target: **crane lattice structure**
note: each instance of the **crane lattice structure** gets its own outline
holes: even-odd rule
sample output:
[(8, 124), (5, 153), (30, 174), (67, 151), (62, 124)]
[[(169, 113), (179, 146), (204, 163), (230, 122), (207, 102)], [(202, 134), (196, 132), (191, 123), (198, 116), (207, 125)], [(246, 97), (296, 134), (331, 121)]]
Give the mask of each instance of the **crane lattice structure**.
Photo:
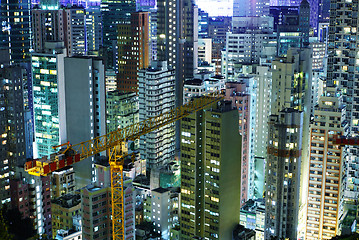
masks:
[(53, 172), (97, 154), (108, 150), (111, 175), (112, 217), (112, 232), (114, 240), (124, 240), (124, 216), (123, 193), (123, 166), (125, 157), (128, 156), (127, 150), (124, 144), (129, 140), (134, 141), (143, 135), (153, 131), (161, 127), (181, 119), (197, 111), (205, 108), (223, 99), (222, 95), (215, 93), (196, 98), (186, 104), (159, 115), (150, 118), (122, 129), (116, 130), (107, 134), (72, 146), (69, 142), (53, 147), (55, 150), (61, 148), (59, 151), (51, 155), (50, 160), (46, 157), (27, 162), (25, 165), (25, 169), (29, 174), (37, 176), (46, 176)]

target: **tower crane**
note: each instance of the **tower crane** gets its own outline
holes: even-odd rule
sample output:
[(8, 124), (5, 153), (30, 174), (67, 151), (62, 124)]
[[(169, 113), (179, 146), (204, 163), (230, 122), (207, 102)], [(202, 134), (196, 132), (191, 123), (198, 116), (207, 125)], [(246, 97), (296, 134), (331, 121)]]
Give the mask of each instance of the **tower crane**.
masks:
[(55, 171), (78, 162), (94, 155), (108, 150), (111, 178), (112, 230), (113, 240), (123, 240), (125, 235), (124, 220), (123, 187), (123, 166), (125, 157), (129, 155), (125, 146), (126, 141), (130, 140), (133, 141), (143, 135), (168, 124), (172, 123), (208, 106), (219, 101), (225, 97), (217, 93), (214, 93), (194, 99), (188, 103), (166, 112), (129, 126), (125, 128), (116, 130), (109, 133), (72, 146), (69, 142), (53, 147), (54, 150), (61, 149), (50, 156), (50, 158), (45, 157), (26, 162), (25, 169), (29, 174), (37, 176), (46, 176)]

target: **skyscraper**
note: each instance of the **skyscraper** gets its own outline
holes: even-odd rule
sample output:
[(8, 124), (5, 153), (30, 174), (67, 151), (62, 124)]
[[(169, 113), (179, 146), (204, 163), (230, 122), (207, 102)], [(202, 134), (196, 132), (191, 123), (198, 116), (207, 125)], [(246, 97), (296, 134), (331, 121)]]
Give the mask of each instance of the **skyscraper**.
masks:
[(64, 100), (58, 97), (58, 92), (63, 88), (64, 82), (64, 59), (65, 55), (63, 45), (60, 43), (56, 46), (46, 46), (52, 48), (53, 52), (41, 53), (33, 53), (31, 58), (32, 64), (32, 69), (34, 112), (34, 123), (35, 141), (34, 158), (39, 157), (48, 156), (55, 151), (51, 147), (66, 142), (66, 136), (64, 131), (60, 132), (60, 128), (64, 128), (60, 124), (64, 126), (65, 121), (59, 119), (65, 117)]
[(149, 65), (149, 49), (149, 12), (138, 12), (134, 13), (131, 13), (131, 24), (122, 24), (118, 25), (118, 64), (117, 89), (122, 92), (138, 92), (138, 82), (137, 78), (138, 70), (147, 68)]
[(250, 112), (251, 114), (251, 96), (249, 91), (247, 91), (247, 87), (245, 81), (239, 82), (226, 82), (226, 94), (225, 99), (232, 101), (232, 104), (238, 109), (239, 115), (239, 133), (242, 139), (241, 146), (241, 206), (251, 197), (253, 189), (254, 188), (249, 186), (255, 181), (252, 177), (253, 169), (253, 164), (251, 161), (251, 147), (250, 141), (251, 137), (251, 129), (250, 125), (251, 119)]
[[(349, 123), (350, 130), (350, 134), (357, 134), (359, 130), (359, 86), (358, 82), (359, 74), (359, 69), (356, 67), (359, 60), (357, 53), (356, 55), (358, 39), (356, 38), (357, 34), (357, 24), (359, 8), (358, 4), (354, 2), (348, 2), (344, 0), (338, 0), (335, 4), (331, 4), (330, 13), (329, 38), (328, 45), (328, 58), (327, 81), (327, 86), (336, 85), (341, 91), (343, 98), (343, 102), (346, 106), (346, 119)], [(358, 176), (356, 174), (352, 174), (348, 179), (349, 184), (345, 192), (345, 197), (357, 199), (359, 192)], [(351, 147), (348, 162), (349, 163), (347, 171), (349, 173), (354, 173), (358, 171), (357, 165), (359, 161), (358, 154), (358, 149), (355, 147)]]
[(232, 103), (228, 101), (222, 101), (217, 105), (213, 105), (205, 110), (201, 110), (188, 116), (181, 121), (181, 204), (180, 208), (181, 224), (180, 228), (181, 234), (181, 239), (192, 239), (195, 237), (213, 239), (230, 239), (235, 226), (239, 223), (240, 207), (241, 149), (241, 138), (238, 132), (238, 110), (232, 108)]
[(86, 36), (87, 50), (90, 54), (94, 52), (99, 51), (100, 47), (102, 44), (102, 17), (100, 9), (100, 6), (89, 6), (86, 10)]
[(268, 152), (266, 161), (265, 198), (266, 215), (265, 220), (265, 239), (269, 239), (272, 235), (281, 238), (285, 238), (296, 239), (297, 233), (299, 206), (300, 181), (301, 171), (302, 147), (303, 113), (292, 108), (287, 108), (282, 110), (276, 115), (269, 116), (268, 139)]
[(24, 121), (23, 90), (24, 80), (26, 83), (27, 79), (26, 70), (19, 67), (10, 66), (0, 68), (0, 160), (0, 175), (2, 176), (0, 179), (0, 200), (2, 204), (10, 201), (10, 190), (9, 179), (14, 172), (16, 167), (24, 163), (26, 159), (25, 126)]
[(0, 18), (1, 28), (0, 41), (0, 50), (4, 50), (8, 52), (10, 56), (10, 64), (17, 63), (29, 61), (30, 57), (29, 52), (31, 48), (31, 42), (32, 38), (31, 34), (31, 20), (30, 22), (31, 14), (31, 4), (30, 0), (1, 0), (0, 9)]
[(34, 48), (35, 52), (39, 52), (44, 51), (46, 42), (51, 41), (63, 41), (67, 52), (67, 56), (78, 55), (84, 55), (87, 53), (86, 36), (86, 28), (85, 9), (78, 7), (55, 10), (50, 10), (34, 9), (32, 12), (32, 28), (34, 40)]
[[(167, 66), (167, 62), (153, 62), (152, 66), (146, 69), (140, 70), (138, 75), (139, 83), (139, 121), (142, 121), (148, 118), (153, 117), (171, 110), (175, 108), (175, 71)], [(175, 127), (174, 122), (161, 127), (160, 128), (145, 135), (142, 135), (140, 139), (140, 154), (141, 158), (146, 160), (147, 170), (173, 160), (175, 155)]]
[(131, 20), (131, 13), (136, 11), (136, 2), (133, 0), (114, 0), (116, 1), (108, 0), (102, 0), (101, 3), (102, 24), (103, 42), (103, 46), (107, 56), (107, 64), (106, 68), (111, 68), (115, 69), (117, 64), (117, 48), (116, 50), (117, 43), (118, 31), (117, 24), (130, 24)]
[[(64, 86), (59, 86), (58, 93), (59, 102), (64, 101), (65, 113), (65, 119), (60, 119), (60, 131), (62, 131), (61, 126), (64, 120), (66, 128), (66, 140), (74, 144), (98, 137), (106, 133), (106, 115), (104, 67), (102, 60), (94, 57), (66, 57), (64, 60), (64, 67), (65, 71), (64, 78)], [(76, 187), (85, 186), (94, 180), (94, 168), (95, 156), (92, 156), (74, 165), (74, 170), (76, 173)]]
[(309, 187), (307, 195), (306, 218), (305, 239), (329, 239), (337, 235), (340, 216), (340, 212), (342, 198), (343, 182), (342, 183), (345, 157), (345, 148), (333, 144), (333, 138), (337, 135), (347, 136), (349, 128), (345, 118), (345, 105), (342, 104), (341, 98), (336, 87), (326, 87), (324, 96), (320, 97), (319, 104), (315, 107), (314, 116), (314, 121), (311, 127), (310, 136), (310, 169), (307, 181)]

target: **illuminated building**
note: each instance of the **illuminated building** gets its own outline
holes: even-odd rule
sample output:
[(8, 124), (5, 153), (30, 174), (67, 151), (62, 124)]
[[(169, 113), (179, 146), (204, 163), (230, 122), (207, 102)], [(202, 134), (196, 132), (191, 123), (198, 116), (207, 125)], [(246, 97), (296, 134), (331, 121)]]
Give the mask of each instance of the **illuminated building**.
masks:
[(100, 8), (100, 6), (89, 6), (85, 11), (86, 17), (85, 15), (86, 21), (86, 35), (87, 51), (90, 53), (95, 53), (99, 51), (100, 47), (102, 44), (102, 18)]
[(133, 124), (138, 123), (139, 119), (138, 110), (139, 106), (138, 97), (135, 93), (121, 93), (118, 91), (112, 91), (107, 93), (106, 102), (107, 102), (106, 106), (107, 126), (107, 132), (114, 131), (118, 129), (122, 129), (128, 126)]
[[(346, 106), (346, 120), (348, 121), (350, 129), (350, 134), (357, 135), (359, 130), (359, 99), (358, 84), (359, 72), (357, 67), (359, 60), (356, 50), (358, 41), (355, 37), (357, 34), (358, 6), (355, 2), (348, 2), (344, 0), (338, 0), (335, 5), (331, 5), (330, 12), (329, 38), (328, 41), (328, 58), (327, 83), (329, 86), (334, 84), (340, 89), (343, 97), (343, 102)], [(344, 194), (344, 198), (349, 198), (357, 201), (359, 194), (359, 187), (358, 164), (359, 160), (358, 153), (358, 147), (351, 147), (348, 160), (347, 179), (347, 186)]]
[[(56, 10), (48, 10), (36, 9), (32, 10), (32, 26), (34, 41), (33, 43), (35, 52), (40, 52), (45, 50), (45, 43), (49, 41), (63, 41), (67, 52), (67, 56), (80, 55), (84, 55), (87, 53), (86, 36), (86, 28), (85, 9), (83, 8), (77, 7), (75, 8), (68, 8)], [(71, 19), (71, 21), (67, 20)]]
[(251, 154), (251, 129), (250, 125), (251, 121), (251, 97), (250, 93), (247, 89), (246, 83), (244, 81), (240, 82), (226, 82), (226, 92), (225, 99), (232, 101), (232, 103), (238, 111), (239, 119), (238, 121), (239, 125), (239, 133), (242, 137), (241, 148), (241, 195), (240, 197), (241, 201), (241, 207), (248, 199), (252, 198), (253, 192), (253, 185), (254, 180), (252, 175), (254, 168), (252, 159)]
[(131, 24), (122, 24), (118, 25), (118, 57), (119, 55), (118, 62), (117, 89), (122, 92), (138, 92), (138, 82), (137, 78), (138, 70), (147, 68), (149, 64), (149, 16), (148, 12), (139, 12), (135, 13), (131, 13)]
[(69, 230), (73, 228), (73, 216), (74, 216), (80, 213), (81, 209), (81, 200), (80, 195), (76, 195), (68, 194), (59, 198), (52, 200), (51, 204), (51, 208), (52, 216), (51, 215), (52, 223), (52, 236), (56, 236), (58, 230)]
[(310, 48), (293, 48), (288, 51), (287, 57), (278, 58), (272, 62), (272, 79), (271, 110), (272, 114), (276, 114), (284, 108), (294, 108), (302, 111), (306, 109), (310, 110), (310, 92), (306, 92), (306, 89), (310, 89), (312, 73), (312, 62), (310, 57), (312, 52)]
[(157, 232), (161, 235), (163, 239), (169, 239), (170, 231), (171, 228), (178, 224), (178, 211), (179, 197), (179, 193), (173, 189), (167, 188), (162, 188), (160, 187), (155, 189), (151, 190), (151, 196), (147, 198), (146, 203), (149, 207), (149, 212), (145, 215), (145, 220), (153, 222), (154, 227), (156, 232)]
[(198, 60), (201, 62), (206, 62), (210, 64), (212, 61), (212, 39), (206, 38), (202, 38), (198, 40)]
[[(52, 147), (68, 141), (75, 144), (105, 134), (106, 129), (105, 116), (105, 92), (104, 67), (101, 60), (89, 57), (76, 57), (64, 58), (63, 50), (60, 44), (60, 48), (54, 48), (46, 53), (36, 53), (32, 54), (34, 105), (35, 131), (35, 151), (39, 157), (47, 156), (55, 151)], [(73, 166), (76, 173), (76, 184), (79, 186), (84, 186), (88, 184), (94, 173), (93, 167), (94, 157), (90, 157)], [(61, 43), (50, 43), (55, 45)]]
[(242, 66), (248, 64), (250, 65), (255, 64), (259, 64), (260, 58), (263, 53), (264, 46), (276, 45), (275, 36), (273, 32), (273, 17), (235, 17), (232, 21), (232, 28), (233, 32), (228, 32), (226, 36), (226, 60), (224, 70), (225, 77), (229, 81), (235, 81), (238, 79), (239, 75), (243, 73)]
[(297, 233), (299, 206), (300, 182), (301, 172), (302, 150), (303, 113), (292, 108), (285, 108), (274, 115), (270, 115), (269, 119), (268, 136), (268, 150), (265, 171), (265, 207), (266, 211), (265, 222), (265, 239), (270, 239), (271, 236), (282, 238), (296, 239)]
[(2, 204), (10, 201), (10, 190), (9, 179), (14, 173), (15, 169), (17, 166), (25, 163), (26, 157), (25, 129), (24, 114), (23, 87), (27, 79), (26, 70), (20, 67), (12, 66), (4, 66), (0, 68), (0, 160), (0, 200)]
[(199, 73), (195, 74), (193, 79), (187, 79), (184, 83), (184, 98), (183, 102), (186, 103), (190, 101), (192, 97), (200, 96), (211, 93), (220, 91), (221, 90), (225, 88), (225, 79), (223, 76), (217, 75), (212, 74), (214, 73), (208, 72), (201, 72), (203, 73)]
[[(175, 108), (175, 71), (167, 67), (167, 62), (153, 62), (152, 67), (140, 70), (138, 75), (139, 83), (139, 122), (171, 110)], [(171, 123), (163, 126), (158, 129), (140, 137), (140, 147), (139, 147), (141, 159), (146, 160), (147, 166), (147, 171), (154, 167), (157, 167), (173, 160), (175, 155), (175, 124)]]
[(209, 239), (231, 239), (233, 231), (239, 220), (240, 210), (241, 148), (241, 138), (238, 131), (233, 131), (238, 128), (238, 110), (233, 109), (231, 101), (222, 101), (220, 105), (215, 104), (205, 110), (198, 111), (181, 120), (181, 203), (180, 208), (181, 224), (180, 228), (181, 234), (181, 239), (187, 240), (195, 237), (199, 237)]
[(132, 0), (101, 0), (102, 29), (103, 37), (102, 36), (103, 44), (107, 57), (106, 65), (106, 69), (110, 68), (117, 71), (117, 45), (118, 31), (117, 24), (130, 24), (131, 20), (130, 12), (136, 12), (136, 1)]
[(34, 157), (40, 157), (47, 156), (54, 152), (52, 147), (63, 143), (66, 139), (63, 132), (60, 135), (60, 122), (64, 125), (65, 121), (59, 121), (60, 116), (65, 116), (64, 101), (63, 99), (58, 98), (58, 91), (64, 83), (64, 59), (65, 55), (63, 46), (60, 42), (59, 45), (52, 48), (54, 52), (42, 53), (33, 53), (31, 58), (32, 64), (32, 77), (34, 109), (34, 122), (35, 140)]
[(233, 17), (245, 17), (264, 16), (268, 16), (269, 14), (270, 0), (253, 0), (249, 1), (241, 0), (234, 0), (233, 3)]
[(1, 1), (0, 10), (0, 22), (1, 26), (0, 39), (0, 50), (6, 51), (9, 55), (11, 64), (24, 62), (29, 60), (29, 52), (31, 48), (31, 44), (32, 39), (31, 32), (31, 23), (30, 19), (31, 15), (31, 2), (28, 0), (9, 0), (5, 1)]
[(339, 135), (348, 136), (348, 124), (345, 119), (345, 107), (336, 87), (326, 87), (324, 94), (319, 100), (319, 104), (315, 107), (314, 116), (314, 121), (311, 125), (310, 138), (310, 150), (309, 175), (307, 179), (308, 188), (306, 209), (305, 230), (304, 237), (309, 240), (320, 239), (330, 239), (338, 234), (339, 230), (338, 228), (341, 215), (342, 200), (341, 196), (344, 189), (343, 177), (345, 166), (345, 148), (338, 145), (334, 145), (332, 141), (335, 135)]
[(310, 15), (310, 8), (309, 4), (307, 0), (303, 0), (301, 3), (297, 13), (293, 12), (290, 14), (282, 16), (283, 20), (282, 19), (281, 24), (277, 25), (277, 56), (286, 56), (288, 49), (292, 47), (301, 47), (309, 45)]
[(252, 199), (247, 201), (240, 211), (240, 221), (239, 223), (248, 229), (253, 229), (256, 233), (255, 240), (264, 240), (264, 236), (265, 216), (265, 201), (264, 199), (260, 199), (252, 200)]

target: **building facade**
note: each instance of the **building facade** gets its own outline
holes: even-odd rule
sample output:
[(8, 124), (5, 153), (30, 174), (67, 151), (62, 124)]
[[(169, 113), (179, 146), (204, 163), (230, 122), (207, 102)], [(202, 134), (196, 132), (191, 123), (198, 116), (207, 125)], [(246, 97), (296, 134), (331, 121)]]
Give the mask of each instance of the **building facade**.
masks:
[[(154, 63), (153, 67), (139, 71), (139, 122), (171, 110), (175, 108), (175, 73), (173, 69), (168, 68), (166, 62), (158, 62), (158, 64)], [(146, 160), (147, 166), (147, 171), (154, 167), (159, 166), (167, 162), (174, 160), (175, 148), (175, 127), (174, 123), (171, 123), (140, 137), (140, 154), (141, 158)]]
[(238, 223), (239, 218), (241, 166), (240, 164), (241, 154), (241, 138), (238, 132), (233, 130), (233, 126), (237, 126), (238, 122), (238, 111), (232, 108), (232, 102), (225, 101), (219, 106), (210, 108), (196, 112), (181, 120), (181, 187), (180, 224), (181, 239), (192, 239), (195, 237), (199, 237), (211, 239), (227, 239), (231, 238), (233, 230)]
[(292, 108), (286, 108), (277, 115), (272, 115), (269, 117), (268, 138), (268, 148), (265, 171), (265, 207), (266, 211), (265, 222), (265, 239), (272, 237), (296, 239), (297, 235), (297, 231), (299, 207), (300, 179), (301, 171), (302, 147), (303, 113)]
[(122, 24), (118, 25), (118, 42), (117, 40), (118, 48), (118, 64), (117, 89), (122, 92), (138, 92), (138, 82), (137, 78), (138, 70), (147, 68), (149, 65), (150, 56), (149, 47), (149, 12), (139, 12), (135, 13), (131, 13), (131, 24)]
[(314, 121), (311, 126), (310, 151), (310, 170), (308, 178), (308, 189), (307, 198), (308, 200), (306, 212), (306, 224), (305, 239), (330, 239), (338, 234), (339, 230), (339, 223), (342, 210), (342, 197), (345, 184), (343, 181), (345, 175), (346, 163), (344, 162), (346, 157), (345, 148), (338, 145), (333, 144), (333, 138), (337, 135), (348, 136), (348, 124), (345, 119), (345, 107), (342, 102), (340, 95), (336, 87), (326, 87), (324, 96), (320, 97), (319, 104), (315, 107), (314, 116)]

